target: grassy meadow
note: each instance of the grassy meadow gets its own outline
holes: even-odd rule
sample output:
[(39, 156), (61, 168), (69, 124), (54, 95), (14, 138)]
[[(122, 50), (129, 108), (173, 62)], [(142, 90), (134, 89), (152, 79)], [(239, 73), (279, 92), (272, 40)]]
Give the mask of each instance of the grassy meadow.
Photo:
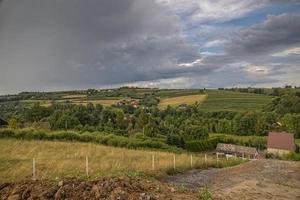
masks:
[[(28, 141), (12, 139), (0, 139), (0, 183), (29, 179), (32, 177), (32, 159), (35, 158), (36, 162), (36, 174), (38, 179), (54, 179), (60, 177), (86, 177), (86, 156), (88, 157), (89, 177), (94, 178), (102, 176), (117, 176), (124, 175), (139, 176), (143, 175), (160, 176), (174, 172), (173, 168), (174, 160), (173, 153), (155, 151), (137, 150), (132, 150), (121, 148), (109, 147), (91, 143), (46, 141)], [(210, 155), (207, 156), (207, 161), (205, 164), (204, 154), (193, 154), (193, 168), (218, 167), (222, 167), (235, 165), (243, 162), (238, 159), (233, 159), (227, 160), (221, 157), (218, 163), (216, 158)], [(191, 158), (189, 154), (176, 154), (176, 170), (183, 171), (191, 168)], [(152, 154), (154, 157), (154, 171), (152, 168)]]
[(190, 95), (174, 97), (166, 98), (161, 99), (160, 104), (159, 102), (159, 107), (162, 108), (166, 108), (168, 105), (173, 106), (177, 106), (183, 104), (194, 104), (196, 102), (200, 103), (204, 101), (207, 96), (208, 95), (199, 94), (197, 95)]
[(266, 95), (250, 93), (244, 93), (231, 91), (219, 90), (209, 90), (208, 89), (207, 94), (208, 95), (206, 99), (201, 105), (201, 109), (204, 111), (209, 111), (207, 112), (214, 111), (241, 111), (254, 110), (261, 109), (266, 105), (271, 102), (272, 98), (272, 97)]

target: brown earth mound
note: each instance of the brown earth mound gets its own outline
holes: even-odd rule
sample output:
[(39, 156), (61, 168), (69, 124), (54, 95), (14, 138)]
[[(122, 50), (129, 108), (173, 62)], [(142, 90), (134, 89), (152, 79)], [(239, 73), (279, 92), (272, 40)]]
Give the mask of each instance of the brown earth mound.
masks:
[(60, 181), (26, 181), (14, 183), (9, 183), (0, 185), (0, 199), (18, 200), (25, 199), (91, 199), (126, 200), (135, 200), (178, 199), (185, 200), (192, 199), (197, 199), (197, 195), (194, 193), (185, 191), (181, 192), (176, 189), (167, 186), (157, 181), (152, 181), (140, 179), (133, 179), (120, 177), (122, 178), (103, 178), (99, 180), (89, 181), (74, 179), (64, 179)]

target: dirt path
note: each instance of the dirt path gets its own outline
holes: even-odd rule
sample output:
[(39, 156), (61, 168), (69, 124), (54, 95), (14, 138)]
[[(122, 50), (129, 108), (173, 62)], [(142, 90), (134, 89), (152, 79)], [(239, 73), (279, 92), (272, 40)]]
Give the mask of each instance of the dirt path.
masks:
[(199, 171), (197, 170), (192, 170), (187, 173), (166, 178), (165, 182), (176, 185), (185, 185), (186, 187), (193, 188), (202, 187), (207, 185), (213, 193), (215, 198), (213, 199), (238, 199), (236, 200), (245, 199), (286, 199), (291, 200), (296, 199), (300, 200), (300, 163), (274, 160), (259, 160), (257, 161), (252, 161), (235, 167), (223, 169), (212, 169)]

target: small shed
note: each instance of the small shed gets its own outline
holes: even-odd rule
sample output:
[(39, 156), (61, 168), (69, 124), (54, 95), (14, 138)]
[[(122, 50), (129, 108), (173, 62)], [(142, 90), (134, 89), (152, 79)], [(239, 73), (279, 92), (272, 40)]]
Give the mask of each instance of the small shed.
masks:
[(258, 157), (258, 152), (256, 148), (250, 147), (242, 146), (231, 144), (218, 143), (216, 150), (217, 153), (222, 153), (226, 155), (233, 155), (241, 157), (256, 158)]
[(4, 128), (8, 126), (8, 122), (0, 118), (0, 128)]
[(290, 152), (296, 151), (295, 150), (296, 146), (295, 144), (294, 135), (290, 133), (284, 132), (270, 132), (268, 136), (267, 145), (267, 152), (270, 153), (272, 153), (281, 156)]

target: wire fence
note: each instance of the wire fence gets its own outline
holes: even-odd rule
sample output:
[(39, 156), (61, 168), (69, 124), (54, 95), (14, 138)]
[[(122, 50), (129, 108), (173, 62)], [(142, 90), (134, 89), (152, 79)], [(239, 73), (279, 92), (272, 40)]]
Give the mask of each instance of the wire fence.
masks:
[(198, 168), (218, 167), (231, 166), (241, 162), (241, 158), (234, 157), (230, 158), (213, 154), (155, 154), (157, 153), (147, 154), (143, 157), (139, 156), (126, 155), (125, 153), (109, 155), (79, 156), (75, 157), (73, 156), (56, 159), (55, 157), (44, 158), (36, 157), (30, 159), (18, 160), (18, 163), (11, 160), (7, 161), (8, 170), (6, 170), (6, 177), (4, 179), (12, 181), (26, 179), (43, 179), (67, 177), (89, 177), (89, 178), (122, 174), (123, 173), (142, 173), (159, 175), (160, 174)]

